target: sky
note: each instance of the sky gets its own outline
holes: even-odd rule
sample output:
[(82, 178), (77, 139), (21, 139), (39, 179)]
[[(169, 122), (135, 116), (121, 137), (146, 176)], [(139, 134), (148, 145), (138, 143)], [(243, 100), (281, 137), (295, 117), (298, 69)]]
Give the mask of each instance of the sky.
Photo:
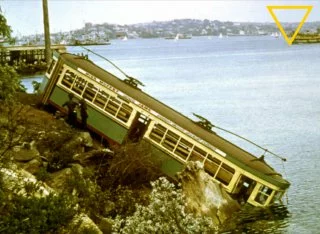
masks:
[[(244, 1), (238, 0), (234, 1), (222, 0), (218, 1), (212, 0), (201, 1), (189, 0), (173, 0), (169, 1), (155, 0), (146, 0), (142, 1), (132, 0), (119, 0), (115, 1), (109, 0), (48, 0), (50, 28), (51, 33), (68, 31), (82, 28), (87, 21), (95, 24), (102, 23), (128, 24), (189, 18), (202, 20), (204, 19), (225, 21), (248, 22), (273, 22), (273, 19), (265, 7), (269, 5), (312, 5), (313, 9), (308, 17), (307, 21), (320, 21), (320, 1), (302, 1), (296, 0), (268, 1), (258, 0)], [(0, 4), (2, 12), (7, 19), (9, 25), (12, 27), (14, 36), (37, 34), (43, 34), (43, 29), (42, 0), (0, 0)], [(284, 14), (281, 19), (290, 22), (296, 22), (301, 20), (301, 12), (296, 12), (290, 11), (290, 14)]]

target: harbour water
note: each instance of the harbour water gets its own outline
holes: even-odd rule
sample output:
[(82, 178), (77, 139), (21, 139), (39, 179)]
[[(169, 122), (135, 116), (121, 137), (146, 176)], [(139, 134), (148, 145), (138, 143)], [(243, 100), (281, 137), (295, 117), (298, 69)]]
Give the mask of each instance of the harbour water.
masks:
[[(287, 195), (284, 199), (284, 205), (267, 210), (250, 213), (243, 212), (239, 219), (241, 223), (236, 229), (240, 233), (320, 233), (320, 181), (318, 177), (320, 165), (318, 158), (320, 154), (320, 65), (320, 44), (300, 45), (288, 46), (284, 39), (265, 36), (259, 37), (241, 37), (217, 38), (200, 37), (187, 40), (139, 39), (123, 41), (119, 40), (113, 41), (107, 46), (89, 46), (88, 48), (111, 60), (127, 74), (136, 78), (145, 84), (143, 90), (194, 120), (193, 112), (208, 118), (213, 124), (237, 133), (286, 158), (286, 163), (267, 153), (265, 159), (292, 183)], [(239, 139), (216, 129), (217, 133), (258, 156), (263, 154), (263, 151)], [(88, 57), (102, 67), (111, 70), (122, 79), (123, 75), (108, 62), (90, 53)], [(88, 54), (82, 47), (68, 47), (68, 52)]]

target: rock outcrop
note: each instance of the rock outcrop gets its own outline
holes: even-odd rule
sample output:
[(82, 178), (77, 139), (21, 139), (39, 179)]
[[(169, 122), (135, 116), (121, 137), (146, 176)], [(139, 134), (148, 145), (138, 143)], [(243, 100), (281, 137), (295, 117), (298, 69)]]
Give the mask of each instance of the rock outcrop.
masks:
[(76, 216), (75, 216), (71, 222), (67, 225), (67, 227), (60, 231), (62, 234), (75, 233), (81, 233), (85, 234), (86, 233), (99, 234), (103, 234), (103, 233), (95, 223), (85, 214), (80, 214)]
[(240, 209), (240, 205), (227, 194), (220, 184), (216, 182), (203, 170), (203, 165), (199, 162), (190, 162), (186, 167), (184, 171), (180, 173), (178, 177), (182, 186), (182, 188), (187, 200), (188, 206), (192, 211), (199, 215), (205, 215), (213, 218), (216, 224), (221, 224), (228, 218), (236, 211)]

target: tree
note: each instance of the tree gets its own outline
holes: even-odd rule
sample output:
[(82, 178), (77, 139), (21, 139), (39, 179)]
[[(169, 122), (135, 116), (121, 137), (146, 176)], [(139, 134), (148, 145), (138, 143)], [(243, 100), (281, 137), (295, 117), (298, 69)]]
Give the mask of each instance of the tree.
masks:
[(11, 27), (7, 24), (7, 20), (6, 19), (2, 13), (1, 7), (0, 9), (0, 36), (4, 37), (2, 38), (6, 38), (10, 39), (11, 37), (11, 31), (12, 33)]
[(7, 101), (14, 99), (17, 91), (25, 91), (25, 89), (22, 85), (20, 80), (15, 70), (11, 67), (7, 65), (3, 65), (1, 66), (0, 67), (0, 100)]

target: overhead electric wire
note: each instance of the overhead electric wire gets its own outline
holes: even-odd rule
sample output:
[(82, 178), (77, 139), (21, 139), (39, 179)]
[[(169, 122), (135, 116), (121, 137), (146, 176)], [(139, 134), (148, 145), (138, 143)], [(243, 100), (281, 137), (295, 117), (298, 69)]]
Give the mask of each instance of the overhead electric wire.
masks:
[(198, 122), (197, 123), (201, 125), (201, 126), (205, 128), (209, 131), (212, 131), (212, 128), (216, 128), (226, 132), (235, 136), (248, 142), (261, 149), (265, 151), (263, 154), (264, 155), (267, 153), (269, 153), (279, 158), (283, 161), (286, 161), (286, 158), (280, 156), (259, 145), (250, 140), (246, 138), (241, 136), (241, 135), (235, 133), (228, 130), (212, 124), (210, 121), (200, 115), (194, 113), (192, 114), (201, 120)]
[(108, 62), (124, 75), (124, 76), (129, 79), (125, 79), (126, 82), (137, 87), (138, 85), (145, 86), (142, 82), (135, 78), (126, 74), (124, 71), (111, 61), (105, 57), (85, 47), (80, 45), (81, 47), (97, 56), (103, 59)]
[(266, 153), (269, 153), (279, 158), (283, 161), (286, 161), (287, 159), (276, 154), (261, 146), (248, 139), (244, 137), (242, 137), (242, 136), (230, 131), (223, 128), (219, 127), (215, 125), (212, 126), (218, 129), (226, 132), (235, 136), (244, 140), (248, 142), (265, 151), (263, 155)]
[(90, 52), (101, 58), (105, 60), (115, 67), (117, 69), (125, 76), (128, 78), (132, 78), (124, 72), (124, 71), (111, 61), (103, 56), (85, 47), (80, 45), (81, 47)]

